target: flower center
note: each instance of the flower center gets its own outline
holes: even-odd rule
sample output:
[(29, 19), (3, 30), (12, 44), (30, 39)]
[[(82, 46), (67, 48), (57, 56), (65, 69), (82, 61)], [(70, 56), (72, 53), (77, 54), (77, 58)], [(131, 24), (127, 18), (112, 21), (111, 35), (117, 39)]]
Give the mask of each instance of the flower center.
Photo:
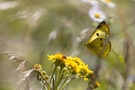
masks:
[(104, 0), (108, 3), (111, 1), (109, 0)]
[(96, 13), (95, 16), (96, 18), (100, 18), (100, 14), (98, 13)]

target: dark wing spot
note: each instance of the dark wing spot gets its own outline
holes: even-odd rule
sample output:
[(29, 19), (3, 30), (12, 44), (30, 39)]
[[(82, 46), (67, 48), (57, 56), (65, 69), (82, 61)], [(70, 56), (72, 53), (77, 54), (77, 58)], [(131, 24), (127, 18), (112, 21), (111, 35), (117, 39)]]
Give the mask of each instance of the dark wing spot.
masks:
[(101, 41), (104, 39), (100, 38), (100, 42)]
[(99, 33), (96, 33), (97, 36), (99, 36)]

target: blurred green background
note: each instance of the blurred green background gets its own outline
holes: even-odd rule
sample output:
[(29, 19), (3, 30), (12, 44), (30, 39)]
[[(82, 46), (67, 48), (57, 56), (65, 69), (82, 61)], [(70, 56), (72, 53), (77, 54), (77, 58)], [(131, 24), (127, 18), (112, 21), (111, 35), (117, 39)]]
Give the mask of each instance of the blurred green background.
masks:
[[(47, 59), (47, 55), (52, 55), (58, 52), (68, 56), (76, 56), (82, 59), (86, 63), (88, 64), (90, 69), (94, 70), (96, 63), (96, 56), (91, 53), (83, 44), (83, 42), (87, 41), (95, 27), (92, 20), (88, 15), (88, 12), (91, 7), (89, 4), (84, 3), (80, 0), (9, 0), (1, 0), (0, 3), (0, 53), (1, 51), (0, 58), (0, 90), (14, 90), (17, 82), (19, 79), (19, 74), (23, 71), (31, 69), (34, 66), (27, 64), (23, 70), (16, 72), (15, 71), (18, 66), (21, 62), (15, 62), (9, 61), (9, 57), (2, 52), (9, 51), (13, 53), (21, 55), (31, 63), (34, 64), (38, 63), (41, 64), (44, 70), (49, 73), (52, 66), (52, 62)], [(115, 8), (101, 8), (106, 13), (108, 17), (107, 16), (106, 22), (110, 24), (111, 38), (112, 44), (113, 46), (112, 51), (107, 58), (101, 61), (101, 68), (100, 68), (98, 80), (101, 86), (95, 90), (135, 90), (135, 46), (135, 39), (134, 41), (135, 33), (134, 29), (135, 25), (135, 0), (111, 0), (116, 5)], [(73, 81), (67, 85), (66, 90), (86, 90), (88, 82), (81, 80), (83, 79), (79, 79)], [(33, 75), (29, 81), (31, 90), (40, 90), (41, 84), (36, 80), (36, 76)], [(82, 29), (83, 30), (87, 28), (90, 29), (88, 33), (84, 35), (86, 37), (80, 41), (81, 33)]]

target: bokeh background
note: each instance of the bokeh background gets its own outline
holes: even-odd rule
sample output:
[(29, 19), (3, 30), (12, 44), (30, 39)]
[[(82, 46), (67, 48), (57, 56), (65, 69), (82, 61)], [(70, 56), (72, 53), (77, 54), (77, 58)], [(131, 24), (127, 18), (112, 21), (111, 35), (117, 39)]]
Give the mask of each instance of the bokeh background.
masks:
[[(33, 68), (32, 65), (37, 63), (41, 64), (44, 70), (49, 73), (51, 72), (52, 62), (47, 59), (47, 55), (51, 55), (59, 52), (65, 55), (74, 57), (75, 56), (81, 58), (84, 62), (88, 64), (90, 69), (94, 70), (96, 66), (96, 56), (91, 53), (84, 45), (83, 42), (86, 42), (95, 28), (99, 24), (94, 22), (89, 16), (88, 11), (92, 6), (86, 3), (84, 3), (80, 0), (1, 0), (0, 3), (0, 64), (0, 90), (15, 90), (16, 84), (19, 79), (19, 74), (24, 71)], [(110, 26), (111, 36), (112, 46), (113, 44), (112, 50), (108, 57), (101, 60), (101, 66), (99, 72), (98, 80), (101, 86), (95, 90), (135, 90), (135, 39), (134, 41), (135, 33), (135, 0), (111, 0), (115, 4), (115, 8), (111, 8), (107, 7), (102, 3), (102, 9), (107, 15), (106, 21)], [(66, 86), (66, 90), (86, 90), (88, 82), (81, 79), (74, 80)], [(16, 54), (21, 56), (26, 59), (31, 63), (24, 66), (26, 67), (16, 72), (15, 71), (19, 65), (21, 61), (20, 62), (10, 60), (15, 57), (9, 57)], [(30, 90), (40, 90), (42, 84), (36, 80), (36, 76), (34, 72), (29, 81), (30, 85)], [(86, 33), (81, 32), (85, 29), (89, 29), (90, 30)]]

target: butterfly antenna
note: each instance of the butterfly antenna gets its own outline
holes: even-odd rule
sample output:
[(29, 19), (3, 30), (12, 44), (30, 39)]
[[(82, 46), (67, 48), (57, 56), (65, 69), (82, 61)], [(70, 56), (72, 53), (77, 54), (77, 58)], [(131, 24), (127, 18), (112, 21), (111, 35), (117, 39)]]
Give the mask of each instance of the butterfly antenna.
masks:
[(80, 35), (79, 36), (81, 42), (82, 40), (82, 39)]
[[(80, 38), (80, 42), (83, 43), (83, 44), (84, 46), (84, 42), (82, 40), (81, 36), (79, 35), (78, 37)], [(86, 46), (83, 52), (84, 53), (86, 53)]]
[(83, 40), (82, 36), (80, 34), (78, 37), (80, 40), (80, 42), (84, 43)]

